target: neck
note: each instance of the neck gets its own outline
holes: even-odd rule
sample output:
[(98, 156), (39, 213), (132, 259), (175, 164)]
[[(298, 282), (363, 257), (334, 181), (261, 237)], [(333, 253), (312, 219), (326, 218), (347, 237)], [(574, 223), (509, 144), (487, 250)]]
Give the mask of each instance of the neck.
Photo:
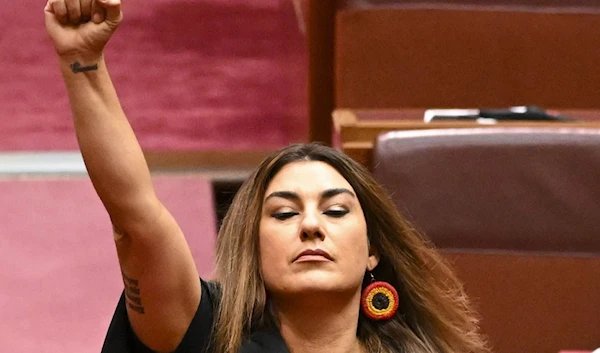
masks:
[(280, 331), (291, 353), (318, 353), (322, 352), (333, 353), (356, 353), (365, 352), (357, 336), (357, 331), (359, 315), (360, 293), (359, 292), (343, 299), (340, 294), (327, 294), (303, 295), (298, 298), (289, 298), (274, 300), (280, 325)]

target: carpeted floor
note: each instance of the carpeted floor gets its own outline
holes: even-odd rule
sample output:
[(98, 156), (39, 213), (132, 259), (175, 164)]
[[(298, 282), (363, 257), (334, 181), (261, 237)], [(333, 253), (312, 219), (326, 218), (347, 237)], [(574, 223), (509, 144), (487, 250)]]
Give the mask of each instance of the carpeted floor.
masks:
[[(292, 0), (123, 0), (125, 20), (107, 48), (107, 61), (125, 109), (144, 148), (158, 150), (209, 149), (259, 149), (274, 148), (306, 139), (308, 126), (306, 115), (306, 59), (304, 37), (299, 31)], [(76, 148), (65, 91), (58, 71), (57, 60), (45, 31), (43, 20), (44, 0), (6, 1), (0, 18), (0, 151), (27, 150), (70, 150)]]
[[(109, 220), (87, 177), (63, 179), (0, 179), (0, 259), (0, 339), (3, 352), (36, 353), (98, 353), (123, 285), (112, 238)], [(208, 180), (191, 176), (162, 175), (154, 178), (158, 194), (177, 220), (185, 233), (201, 275), (209, 277), (213, 268), (215, 223), (210, 184)]]

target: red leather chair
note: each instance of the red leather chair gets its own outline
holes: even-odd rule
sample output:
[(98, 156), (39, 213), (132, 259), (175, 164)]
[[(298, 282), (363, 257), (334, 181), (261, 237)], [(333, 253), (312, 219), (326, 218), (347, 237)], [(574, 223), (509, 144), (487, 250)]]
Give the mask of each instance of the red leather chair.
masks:
[(378, 137), (374, 152), (373, 174), (387, 189), (398, 207), (453, 263), (482, 318), (482, 327), (496, 353), (555, 353), (563, 349), (591, 350), (600, 346), (600, 129), (584, 128), (485, 128), (386, 132)]

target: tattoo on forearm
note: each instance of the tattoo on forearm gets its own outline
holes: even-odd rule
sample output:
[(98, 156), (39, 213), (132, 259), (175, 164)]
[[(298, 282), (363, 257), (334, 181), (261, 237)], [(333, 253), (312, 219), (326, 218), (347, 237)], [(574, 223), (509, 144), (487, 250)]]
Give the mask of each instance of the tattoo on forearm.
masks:
[(80, 66), (82, 65), (78, 62), (75, 62), (70, 66), (73, 73), (78, 73), (90, 71), (94, 71), (98, 69), (98, 65), (96, 64), (88, 66)]
[(145, 313), (144, 307), (142, 306), (142, 302), (141, 298), (140, 291), (138, 284), (138, 280), (129, 277), (122, 273), (122, 275), (125, 287), (125, 294), (128, 307), (133, 310), (141, 314)]

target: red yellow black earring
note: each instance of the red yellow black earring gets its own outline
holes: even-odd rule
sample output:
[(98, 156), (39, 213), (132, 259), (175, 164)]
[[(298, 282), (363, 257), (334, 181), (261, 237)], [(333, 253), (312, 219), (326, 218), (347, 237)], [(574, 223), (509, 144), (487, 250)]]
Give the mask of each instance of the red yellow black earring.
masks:
[(387, 282), (379, 281), (375, 281), (374, 276), (369, 272), (371, 279), (371, 283), (363, 290), (361, 300), (361, 305), (363, 313), (369, 318), (373, 320), (387, 320), (394, 316), (397, 311), (399, 303), (398, 293), (394, 287)]

